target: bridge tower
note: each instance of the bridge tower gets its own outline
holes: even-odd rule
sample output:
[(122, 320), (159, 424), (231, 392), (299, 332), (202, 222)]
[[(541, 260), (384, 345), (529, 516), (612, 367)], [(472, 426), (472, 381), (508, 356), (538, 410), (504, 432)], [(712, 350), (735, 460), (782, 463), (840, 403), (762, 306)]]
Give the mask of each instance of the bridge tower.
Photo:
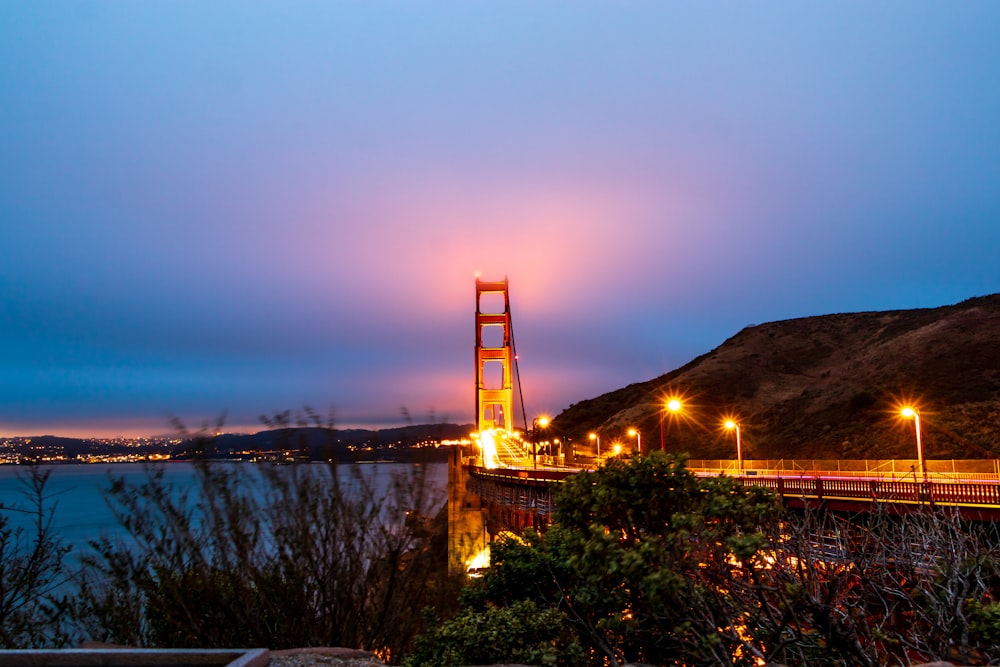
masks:
[[(483, 281), (476, 277), (475, 383), (476, 387), (476, 425), (477, 431), (495, 428), (514, 430), (513, 393), (513, 346), (508, 281), (506, 277), (501, 281)], [(483, 295), (502, 294), (503, 308), (499, 313), (499, 299), (490, 299), (492, 307), (487, 311), (483, 311)]]

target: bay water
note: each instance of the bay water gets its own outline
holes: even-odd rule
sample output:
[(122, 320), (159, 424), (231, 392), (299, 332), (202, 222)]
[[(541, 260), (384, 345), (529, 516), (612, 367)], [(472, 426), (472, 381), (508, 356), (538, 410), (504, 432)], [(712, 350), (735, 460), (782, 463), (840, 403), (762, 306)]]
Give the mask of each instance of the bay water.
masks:
[[(106, 535), (113, 538), (125, 535), (104, 497), (113, 477), (123, 477), (129, 484), (140, 484), (148, 474), (143, 463), (120, 463), (116, 464), (61, 464), (43, 467), (51, 473), (45, 488), (45, 506), (53, 511), (53, 525), (57, 536), (77, 554), (88, 547), (88, 541)], [(368, 464), (342, 464), (337, 467), (338, 478), (347, 483), (359, 474), (378, 491), (388, 492), (394, 480), (400, 475), (412, 474), (416, 466), (423, 466), (424, 480), (439, 501), (434, 509), (439, 509), (445, 502), (448, 472), (446, 463), (418, 464), (381, 462)], [(0, 505), (12, 528), (24, 527), (30, 537), (34, 517), (25, 511), (31, 506), (24, 493), (29, 470), (24, 466), (0, 464)], [(165, 480), (179, 490), (196, 488), (196, 472), (194, 464), (183, 462), (166, 462), (157, 464), (163, 466)], [(237, 462), (225, 462), (212, 465), (231, 466), (271, 465)], [(295, 465), (327, 465), (321, 463)]]

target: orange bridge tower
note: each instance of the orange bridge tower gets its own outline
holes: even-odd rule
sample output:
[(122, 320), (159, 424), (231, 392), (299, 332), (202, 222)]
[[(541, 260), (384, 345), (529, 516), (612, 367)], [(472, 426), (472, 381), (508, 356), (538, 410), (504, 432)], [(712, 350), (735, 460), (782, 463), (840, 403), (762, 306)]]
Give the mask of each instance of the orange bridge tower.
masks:
[(514, 430), (513, 393), (513, 365), (514, 361), (508, 281), (506, 277), (501, 281), (493, 282), (482, 281), (476, 277), (476, 318), (475, 353), (476, 395), (476, 427), (478, 431), (496, 428)]

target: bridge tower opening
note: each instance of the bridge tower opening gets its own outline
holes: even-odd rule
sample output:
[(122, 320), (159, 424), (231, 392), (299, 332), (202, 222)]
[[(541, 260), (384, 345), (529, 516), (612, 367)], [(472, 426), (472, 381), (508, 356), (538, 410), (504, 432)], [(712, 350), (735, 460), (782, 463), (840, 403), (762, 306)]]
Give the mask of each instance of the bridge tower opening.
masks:
[(477, 276), (476, 283), (475, 383), (476, 389), (476, 429), (480, 432), (492, 429), (514, 430), (513, 391), (514, 384), (513, 373), (514, 358), (508, 281), (506, 277), (501, 281), (482, 281)]

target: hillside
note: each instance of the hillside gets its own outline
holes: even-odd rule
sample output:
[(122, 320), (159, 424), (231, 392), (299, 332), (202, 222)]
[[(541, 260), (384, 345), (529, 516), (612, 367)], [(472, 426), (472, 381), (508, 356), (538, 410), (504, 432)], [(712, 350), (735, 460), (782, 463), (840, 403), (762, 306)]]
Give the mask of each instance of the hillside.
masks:
[(557, 431), (578, 442), (586, 442), (588, 432), (597, 431), (606, 447), (615, 439), (631, 443), (625, 432), (631, 426), (640, 428), (644, 449), (660, 446), (660, 412), (666, 396), (683, 396), (684, 411), (663, 418), (667, 451), (685, 451), (697, 458), (734, 458), (734, 435), (721, 428), (723, 415), (735, 415), (741, 425), (745, 458), (915, 458), (913, 424), (898, 418), (898, 406), (903, 399), (919, 405), (926, 458), (1000, 458), (1000, 293), (939, 308), (827, 315), (788, 320), (747, 327), (710, 352), (665, 375), (574, 404), (553, 420)]
[(434, 423), (376, 430), (360, 429), (330, 429), (314, 427), (276, 428), (249, 434), (196, 435), (179, 442), (175, 436), (147, 438), (82, 439), (48, 435), (8, 438), (0, 444), (0, 462), (36, 459), (51, 461), (75, 461), (80, 458), (114, 457), (118, 460), (155, 454), (170, 454), (175, 460), (203, 456), (211, 458), (251, 458), (258, 455), (266, 458), (353, 461), (381, 460), (414, 461), (445, 460), (448, 451), (428, 444), (467, 438), (474, 427), (470, 424)]
[[(418, 453), (420, 459), (435, 458), (430, 450), (418, 452), (422, 443), (467, 437), (473, 426), (444, 423), (436, 423), (377, 430), (357, 429), (330, 429), (315, 427), (301, 427), (270, 429), (251, 434), (223, 434), (218, 436), (193, 438), (179, 445), (173, 453), (173, 458), (185, 458), (193, 456), (225, 457), (244, 457), (249, 452), (260, 454), (286, 455), (313, 460), (371, 460), (375, 459), (412, 460)], [(446, 458), (446, 452), (442, 451), (439, 458)]]

